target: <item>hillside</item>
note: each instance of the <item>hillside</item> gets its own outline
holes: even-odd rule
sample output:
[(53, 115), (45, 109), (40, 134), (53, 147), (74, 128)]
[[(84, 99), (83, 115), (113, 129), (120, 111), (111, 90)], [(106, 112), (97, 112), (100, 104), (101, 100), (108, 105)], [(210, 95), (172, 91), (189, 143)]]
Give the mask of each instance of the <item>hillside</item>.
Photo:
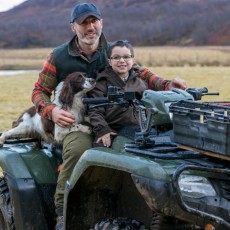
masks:
[[(137, 0), (92, 0), (100, 9), (102, 13), (104, 22), (104, 32), (109, 40), (126, 39), (139, 46), (168, 45), (230, 45), (230, 7), (229, 0)], [(72, 0), (27, 0), (27, 1), (7, 12), (0, 13), (0, 48), (50, 47), (53, 47), (66, 41), (73, 35), (69, 27), (70, 13), (73, 6), (80, 1)]]

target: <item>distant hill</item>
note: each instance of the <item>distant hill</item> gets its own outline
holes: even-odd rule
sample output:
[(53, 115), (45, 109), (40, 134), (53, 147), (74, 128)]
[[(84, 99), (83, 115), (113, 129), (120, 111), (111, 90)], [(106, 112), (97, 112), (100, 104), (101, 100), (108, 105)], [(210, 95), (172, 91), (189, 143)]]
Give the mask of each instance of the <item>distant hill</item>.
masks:
[[(100, 9), (102, 13), (104, 22), (104, 32), (108, 40), (127, 39), (135, 45), (142, 46), (167, 45), (230, 45), (230, 0), (92, 0)], [(71, 10), (76, 3), (82, 1), (70, 0), (29, 0), (16, 7), (6, 12), (0, 13), (0, 48), (50, 47), (52, 47), (60, 44), (70, 39), (73, 35), (69, 26), (70, 14)]]

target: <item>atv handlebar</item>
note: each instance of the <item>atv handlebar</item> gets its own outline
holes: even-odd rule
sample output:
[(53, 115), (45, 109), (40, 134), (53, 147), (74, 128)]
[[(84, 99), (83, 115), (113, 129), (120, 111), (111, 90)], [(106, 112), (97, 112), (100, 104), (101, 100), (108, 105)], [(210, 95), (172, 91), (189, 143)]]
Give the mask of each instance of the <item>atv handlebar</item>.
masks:
[(185, 91), (192, 95), (195, 101), (200, 100), (201, 100), (202, 96), (209, 95), (219, 95), (219, 93), (218, 92), (214, 93), (216, 92), (212, 93), (208, 93), (208, 89), (205, 87), (201, 88), (189, 88)]

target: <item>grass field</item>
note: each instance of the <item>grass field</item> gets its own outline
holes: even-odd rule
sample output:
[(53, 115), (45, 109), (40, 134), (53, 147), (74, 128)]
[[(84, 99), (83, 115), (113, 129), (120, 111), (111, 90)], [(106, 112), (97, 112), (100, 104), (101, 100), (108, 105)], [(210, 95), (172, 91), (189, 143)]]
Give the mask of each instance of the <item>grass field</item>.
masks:
[(214, 66), (230, 66), (230, 47), (215, 47), (206, 46), (202, 47), (139, 47), (135, 49), (135, 57), (137, 61), (141, 64), (145, 66), (168, 66), (173, 67), (192, 66), (190, 67), (197, 66), (201, 66), (205, 67)]
[[(207, 87), (210, 92), (219, 92), (221, 96), (208, 96), (203, 99), (205, 100), (230, 100), (229, 88), (230, 82), (230, 51), (229, 47), (223, 48), (223, 47), (212, 49), (214, 50), (198, 49), (195, 52), (197, 57), (203, 55), (206, 50), (206, 63), (211, 63), (207, 61), (210, 60), (217, 59), (217, 53), (227, 54), (223, 59), (219, 58), (218, 62), (208, 65), (196, 63), (197, 64), (189, 64), (189, 57), (193, 60), (192, 52), (191, 48), (183, 48), (183, 53), (181, 49), (171, 48), (161, 48), (151, 48), (152, 50), (144, 48), (139, 48), (135, 49), (137, 56), (146, 53), (147, 57), (151, 52), (152, 57), (157, 53), (158, 59), (162, 58), (162, 63), (154, 66), (155, 61), (152, 59), (148, 62), (143, 59), (141, 64), (150, 68), (155, 73), (167, 79), (171, 79), (176, 76), (178, 76), (186, 80), (188, 84), (188, 87)], [(34, 73), (11, 76), (0, 76), (0, 84), (1, 88), (0, 97), (0, 132), (11, 127), (12, 121), (16, 119), (24, 109), (32, 105), (31, 98), (32, 91), (34, 84), (38, 77), (38, 72), (32, 72)], [(8, 52), (5, 50), (0, 50), (0, 54), (2, 58), (0, 61), (0, 69), (4, 69), (3, 66), (10, 66), (12, 67), (7, 69), (41, 69), (41, 68), (46, 56), (51, 49), (33, 49), (29, 50), (12, 50)], [(163, 60), (168, 60), (174, 56), (175, 63), (184, 56), (187, 61), (183, 66), (174, 64), (173, 66)], [(224, 62), (228, 59), (228, 65)], [(167, 53), (170, 49), (169, 56)], [(19, 61), (23, 59), (24, 62)], [(22, 63), (26, 63), (23, 66)]]
[[(172, 47), (137, 47), (134, 49), (135, 53), (135, 58), (138, 63), (144, 66), (168, 66), (172, 67), (179, 66), (230, 66), (230, 46), (218, 47), (213, 46), (195, 47)], [(0, 69), (4, 70), (7, 69), (40, 69), (47, 55), (53, 48), (35, 48), (33, 49), (19, 49), (15, 50), (9, 49), (0, 49)]]

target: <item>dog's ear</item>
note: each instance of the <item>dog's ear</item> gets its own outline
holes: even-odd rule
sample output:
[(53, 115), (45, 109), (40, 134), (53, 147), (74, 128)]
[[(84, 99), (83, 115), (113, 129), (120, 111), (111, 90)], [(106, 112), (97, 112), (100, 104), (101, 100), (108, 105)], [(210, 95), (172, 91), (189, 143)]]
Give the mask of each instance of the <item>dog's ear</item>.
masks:
[(72, 108), (73, 101), (74, 97), (74, 95), (82, 90), (82, 86), (85, 79), (84, 75), (82, 73), (78, 72), (74, 72), (67, 76), (65, 80), (62, 88), (60, 93), (59, 100), (63, 107), (67, 108)]
[(70, 108), (72, 107), (73, 99), (74, 96), (72, 87), (71, 86), (69, 81), (68, 84), (64, 84), (61, 90), (59, 97), (59, 101), (62, 105), (65, 108), (69, 107)]

